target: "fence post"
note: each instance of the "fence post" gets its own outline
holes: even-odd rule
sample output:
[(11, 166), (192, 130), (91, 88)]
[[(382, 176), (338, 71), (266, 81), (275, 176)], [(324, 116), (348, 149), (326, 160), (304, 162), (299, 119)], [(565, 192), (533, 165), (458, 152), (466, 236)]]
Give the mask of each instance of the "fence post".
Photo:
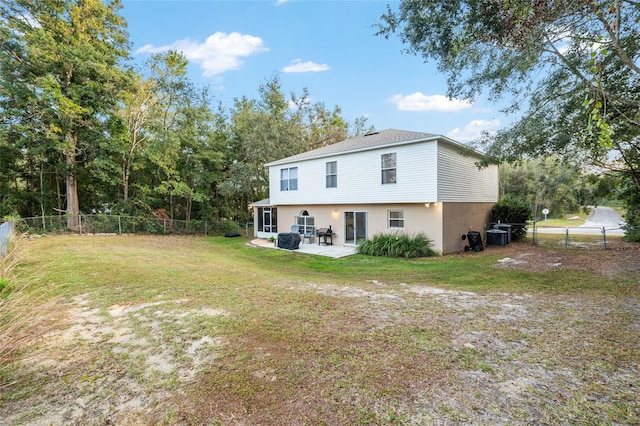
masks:
[(79, 231), (80, 235), (82, 235), (82, 217), (79, 213), (78, 215)]
[(118, 224), (119, 232), (120, 236), (122, 234), (121, 217), (122, 216), (118, 215)]
[(565, 248), (568, 248), (569, 232), (569, 228), (565, 228)]
[(606, 229), (603, 225), (602, 231), (603, 239), (603, 248), (606, 249), (607, 249), (606, 236)]
[(536, 245), (536, 234), (537, 230), (536, 225), (537, 227), (537, 223), (534, 219), (533, 224), (533, 244)]
[(0, 257), (5, 256), (8, 252), (9, 242), (12, 237), (14, 230), (14, 222), (5, 222), (0, 225)]
[(208, 236), (208, 221), (205, 221), (205, 236)]

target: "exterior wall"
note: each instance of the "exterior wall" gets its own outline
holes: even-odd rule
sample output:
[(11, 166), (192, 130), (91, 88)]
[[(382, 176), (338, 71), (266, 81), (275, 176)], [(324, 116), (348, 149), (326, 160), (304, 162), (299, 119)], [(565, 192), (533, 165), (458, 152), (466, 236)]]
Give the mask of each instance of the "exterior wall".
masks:
[[(345, 204), (360, 203), (364, 204), (391, 203), (431, 202), (436, 201), (437, 191), (437, 168), (436, 141), (397, 146), (346, 154), (329, 156), (269, 167), (270, 195), (271, 203), (279, 207), (283, 205), (318, 204)], [(396, 173), (397, 183), (382, 185), (381, 180), (381, 154), (396, 153)], [(280, 191), (280, 170), (289, 167), (298, 167), (298, 189), (294, 191)], [(326, 162), (337, 161), (337, 188), (326, 188)]]
[[(428, 207), (423, 204), (405, 204), (400, 203), (387, 205), (371, 204), (325, 205), (291, 205), (278, 207), (278, 229), (286, 233), (295, 222), (295, 216), (299, 216), (302, 210), (306, 210), (314, 219), (316, 228), (327, 228), (331, 225), (334, 232), (333, 243), (337, 245), (344, 245), (345, 230), (344, 211), (367, 212), (367, 238), (371, 238), (374, 234), (401, 232), (411, 235), (423, 232), (433, 241), (433, 249), (439, 252), (443, 252), (443, 238), (442, 215), (443, 207), (441, 203), (432, 204)], [(387, 210), (404, 210), (405, 229), (388, 228)]]
[(499, 194), (498, 166), (493, 165), (479, 170), (475, 163), (480, 159), (477, 155), (465, 156), (459, 148), (439, 141), (438, 150), (438, 194), (437, 201), (448, 202), (497, 202)]
[[(464, 148), (445, 138), (346, 153), (341, 153), (269, 166), (270, 204), (278, 209), (277, 223), (279, 232), (287, 232), (304, 209), (313, 217), (316, 228), (332, 227), (334, 233), (333, 244), (345, 245), (345, 211), (367, 212), (367, 239), (378, 233), (404, 232), (411, 235), (423, 232), (434, 242), (433, 248), (443, 254), (461, 251), (467, 243), (460, 238), (470, 230), (484, 232), (490, 209), (497, 202), (499, 193), (497, 165), (479, 169), (474, 164), (481, 159), (480, 155), (472, 151), (463, 152)], [(396, 183), (382, 185), (381, 180), (381, 154), (396, 153)], [(280, 191), (280, 169), (297, 167), (297, 191)], [(387, 214), (388, 210), (404, 210), (405, 229), (392, 229), (388, 227)], [(337, 188), (326, 188), (326, 162), (337, 161)]]
[(462, 251), (468, 242), (461, 239), (461, 235), (466, 235), (468, 231), (480, 231), (484, 239), (486, 225), (489, 221), (490, 211), (495, 203), (443, 203), (442, 218), (443, 216), (443, 253), (452, 253)]

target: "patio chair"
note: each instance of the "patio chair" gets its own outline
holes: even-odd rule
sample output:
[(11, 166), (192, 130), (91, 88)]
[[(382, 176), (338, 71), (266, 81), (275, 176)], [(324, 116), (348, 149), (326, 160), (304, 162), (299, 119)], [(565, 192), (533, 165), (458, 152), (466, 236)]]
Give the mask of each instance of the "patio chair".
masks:
[(303, 245), (305, 239), (308, 239), (309, 243), (312, 243), (312, 240), (315, 234), (315, 228), (313, 227), (308, 227), (307, 226), (306, 231), (303, 236)]

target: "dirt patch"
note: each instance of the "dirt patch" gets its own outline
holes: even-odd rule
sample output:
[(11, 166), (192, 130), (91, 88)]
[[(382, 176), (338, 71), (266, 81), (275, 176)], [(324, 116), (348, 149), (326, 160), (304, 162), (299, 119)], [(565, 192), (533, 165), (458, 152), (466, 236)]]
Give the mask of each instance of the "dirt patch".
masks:
[[(307, 280), (287, 279), (277, 275), (255, 285), (252, 278), (229, 287), (218, 281), (206, 290), (245, 303), (234, 305), (236, 314), (196, 303), (196, 298), (157, 298), (145, 303), (124, 303), (102, 306), (92, 293), (75, 297), (65, 307), (71, 324), (67, 329), (47, 336), (22, 362), (13, 382), (1, 388), (0, 425), (86, 424), (91, 425), (126, 424), (146, 425), (211, 424), (247, 425), (314, 424), (492, 424), (640, 424), (640, 344), (640, 300), (636, 294), (584, 294), (473, 292), (438, 288), (424, 283), (384, 282), (370, 279), (340, 284), (311, 277)], [(541, 248), (523, 243), (460, 256), (496, 256), (495, 267), (534, 272), (564, 269), (586, 270), (607, 276), (638, 272), (638, 249), (584, 253)], [(223, 334), (216, 325), (233, 320), (235, 325)]]
[(568, 269), (592, 271), (607, 276), (613, 276), (620, 273), (631, 272), (640, 272), (640, 247), (636, 244), (625, 245), (618, 249), (593, 251), (573, 250), (558, 250), (540, 247), (526, 243), (518, 243), (503, 247), (491, 247), (487, 249), (487, 253), (504, 255), (498, 261), (496, 266), (528, 271), (545, 271), (561, 269)]
[(28, 399), (0, 410), (0, 424), (25, 424), (38, 425), (61, 424), (150, 424), (155, 422), (154, 407), (168, 397), (163, 384), (169, 382), (187, 383), (195, 377), (201, 366), (215, 361), (225, 344), (224, 338), (194, 330), (193, 323), (199, 323), (198, 318), (227, 316), (223, 310), (205, 308), (191, 309), (179, 306), (188, 303), (188, 299), (166, 300), (149, 303), (109, 306), (105, 312), (92, 306), (91, 295), (85, 294), (74, 298), (67, 308), (69, 328), (49, 335), (23, 362), (24, 376), (34, 379), (24, 385), (41, 387), (42, 391)]

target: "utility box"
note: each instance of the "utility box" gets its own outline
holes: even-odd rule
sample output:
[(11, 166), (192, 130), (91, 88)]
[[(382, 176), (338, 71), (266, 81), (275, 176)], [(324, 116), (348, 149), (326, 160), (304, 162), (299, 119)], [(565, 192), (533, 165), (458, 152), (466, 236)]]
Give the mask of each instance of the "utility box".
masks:
[(497, 229), (486, 230), (487, 235), (486, 244), (489, 246), (506, 246), (508, 243), (508, 232), (503, 230)]
[(511, 244), (512, 234), (512, 226), (509, 224), (504, 224), (498, 223), (493, 226), (493, 229), (497, 229), (499, 230), (506, 231), (507, 233), (507, 244)]

